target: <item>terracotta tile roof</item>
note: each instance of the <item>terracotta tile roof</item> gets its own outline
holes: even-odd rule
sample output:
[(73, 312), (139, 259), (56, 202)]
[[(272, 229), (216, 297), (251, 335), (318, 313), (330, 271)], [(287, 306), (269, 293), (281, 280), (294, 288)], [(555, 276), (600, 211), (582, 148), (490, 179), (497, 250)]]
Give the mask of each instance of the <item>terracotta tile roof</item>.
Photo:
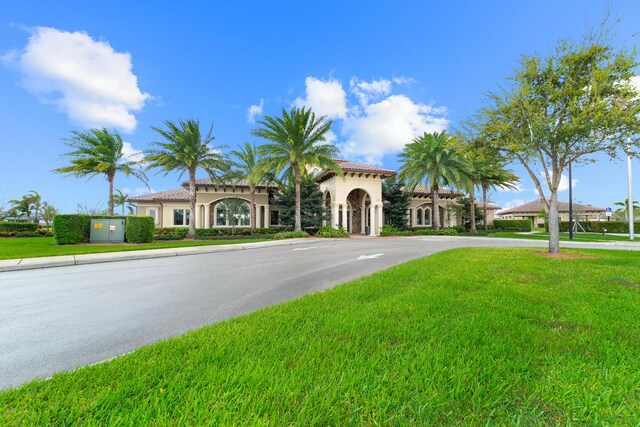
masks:
[[(438, 194), (440, 198), (450, 199), (453, 198), (462, 197), (465, 195), (462, 193), (456, 192), (452, 190), (444, 189), (439, 189)], [(420, 196), (430, 196), (431, 192), (430, 188), (422, 185), (416, 185), (413, 192), (413, 195)]]
[[(345, 159), (334, 158), (333, 160), (339, 165), (344, 172), (368, 173), (381, 175), (385, 177), (392, 176), (396, 174), (395, 170), (369, 165), (362, 163), (349, 161)], [(317, 174), (317, 179), (328, 178), (335, 174), (331, 169), (324, 169)]]
[(189, 201), (189, 193), (186, 189), (182, 188), (158, 192), (145, 195), (134, 196), (127, 199), (127, 201), (132, 202), (150, 202), (173, 201), (185, 202)]
[[(531, 201), (512, 208), (503, 210), (498, 213), (501, 215), (507, 214), (530, 213), (536, 214), (543, 209), (543, 202), (539, 199)], [(582, 205), (574, 203), (573, 206), (574, 212), (605, 212), (604, 208), (588, 205)], [(569, 213), (569, 202), (558, 201), (558, 211), (564, 213)]]
[[(207, 178), (201, 179), (196, 179), (196, 186), (209, 187), (227, 187), (248, 188), (249, 186), (246, 180), (238, 180), (234, 182), (218, 182), (214, 183), (211, 179)], [(266, 183), (261, 183), (257, 185), (256, 184), (256, 188), (277, 188), (277, 186), (272, 184), (270, 186)], [(184, 188), (188, 188), (189, 184), (189, 181), (185, 181), (181, 184)]]

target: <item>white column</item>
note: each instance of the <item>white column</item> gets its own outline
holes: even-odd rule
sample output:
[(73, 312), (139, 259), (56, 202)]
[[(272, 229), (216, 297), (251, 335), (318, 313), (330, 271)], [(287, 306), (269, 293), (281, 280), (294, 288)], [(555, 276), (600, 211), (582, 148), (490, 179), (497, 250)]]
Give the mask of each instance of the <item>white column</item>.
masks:
[(366, 203), (365, 196), (363, 196), (361, 205), (360, 214), (360, 222), (361, 228), (360, 232), (361, 234), (365, 234), (366, 218)]
[(371, 202), (369, 210), (370, 208), (369, 216), (370, 214), (369, 229), (369, 235), (371, 236), (375, 236), (375, 221), (376, 211), (375, 207), (373, 203), (372, 204)]
[(384, 205), (380, 204), (378, 206), (378, 227), (376, 231), (376, 235), (379, 235), (381, 230), (384, 225), (384, 219), (383, 206)]
[(347, 204), (345, 203), (342, 208), (342, 225), (345, 230), (349, 229), (348, 228), (348, 221), (347, 223), (348, 213)]
[(264, 223), (265, 227), (263, 228), (269, 228), (270, 226), (270, 205), (265, 205), (265, 210)]
[[(255, 205), (256, 213), (256, 222), (255, 227), (257, 228), (261, 228), (261, 209), (262, 205)], [(253, 227), (253, 224), (252, 225)]]
[(331, 218), (331, 226), (334, 228), (338, 228), (339, 218), (338, 220), (339, 210), (339, 204), (335, 202), (333, 202), (331, 206), (332, 211)]
[(215, 227), (217, 226), (217, 215), (218, 205), (217, 203), (214, 207), (214, 216), (213, 214), (214, 221), (212, 226)]
[(204, 224), (204, 228), (210, 228), (210, 204), (205, 204), (205, 213)]
[(201, 228), (200, 225), (200, 219), (201, 215), (200, 210), (201, 212), (201, 206), (200, 204), (196, 204), (195, 209), (195, 224), (196, 228)]

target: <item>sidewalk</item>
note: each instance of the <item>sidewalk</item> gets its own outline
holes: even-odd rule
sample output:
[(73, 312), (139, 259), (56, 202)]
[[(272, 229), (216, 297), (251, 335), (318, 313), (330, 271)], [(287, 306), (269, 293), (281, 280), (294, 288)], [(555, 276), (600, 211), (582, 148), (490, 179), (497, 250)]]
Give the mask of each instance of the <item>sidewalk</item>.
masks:
[(0, 260), (0, 272), (14, 271), (56, 267), (133, 260), (158, 258), (222, 252), (239, 251), (271, 247), (287, 246), (305, 243), (316, 243), (322, 241), (330, 241), (335, 239), (302, 238), (250, 243), (206, 246), (198, 246), (174, 248), (156, 249), (129, 251), (56, 256)]

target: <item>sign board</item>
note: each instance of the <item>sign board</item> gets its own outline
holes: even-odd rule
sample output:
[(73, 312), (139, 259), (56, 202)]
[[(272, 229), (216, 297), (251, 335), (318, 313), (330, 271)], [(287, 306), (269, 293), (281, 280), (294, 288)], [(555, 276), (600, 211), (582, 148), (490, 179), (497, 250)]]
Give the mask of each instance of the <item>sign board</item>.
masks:
[(104, 225), (103, 223), (94, 223), (93, 228), (98, 229), (102, 229)]
[(605, 211), (607, 217), (611, 217), (612, 215), (612, 209), (608, 207), (607, 207)]

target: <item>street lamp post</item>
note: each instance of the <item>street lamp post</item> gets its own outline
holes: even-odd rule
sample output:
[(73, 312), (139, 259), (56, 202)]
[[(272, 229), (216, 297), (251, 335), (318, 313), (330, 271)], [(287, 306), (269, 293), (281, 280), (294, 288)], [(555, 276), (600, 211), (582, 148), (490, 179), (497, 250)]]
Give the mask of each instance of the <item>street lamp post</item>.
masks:
[(573, 163), (569, 162), (569, 215), (569, 239), (573, 241), (573, 213), (572, 192), (572, 164)]
[(631, 148), (631, 139), (629, 136), (628, 141), (627, 157), (628, 181), (628, 198), (627, 205), (629, 225), (629, 236), (630, 240), (634, 240), (634, 216), (633, 209), (632, 186), (632, 171)]

